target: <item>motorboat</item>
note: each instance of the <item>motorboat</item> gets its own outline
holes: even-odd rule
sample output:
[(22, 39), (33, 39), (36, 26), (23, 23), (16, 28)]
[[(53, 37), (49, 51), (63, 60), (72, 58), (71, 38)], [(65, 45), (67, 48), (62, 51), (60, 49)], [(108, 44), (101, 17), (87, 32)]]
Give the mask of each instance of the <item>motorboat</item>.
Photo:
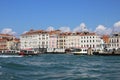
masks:
[(35, 53), (34, 50), (21, 50), (18, 54), (22, 56), (29, 56), (38, 55), (38, 53)]
[(75, 55), (87, 55), (87, 49), (83, 48), (76, 48), (72, 50), (71, 53)]

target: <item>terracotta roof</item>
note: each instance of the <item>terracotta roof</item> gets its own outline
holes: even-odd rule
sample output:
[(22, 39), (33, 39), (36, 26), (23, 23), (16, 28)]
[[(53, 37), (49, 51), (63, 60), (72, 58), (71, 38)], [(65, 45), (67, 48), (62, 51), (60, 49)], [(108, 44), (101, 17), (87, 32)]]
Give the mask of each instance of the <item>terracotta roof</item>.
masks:
[(87, 36), (96, 35), (96, 33), (84, 33), (84, 32), (79, 35), (81, 36)]
[(6, 34), (0, 34), (0, 36), (12, 36), (14, 35)]
[(14, 41), (16, 42), (20, 42), (20, 39), (15, 38)]
[(84, 36), (97, 35), (95, 33), (85, 32), (74, 32), (76, 33), (70, 32), (62, 32), (59, 30), (48, 31), (40, 30), (32, 30), (34, 29), (30, 30), (30, 31), (23, 34), (22, 35), (22, 36), (27, 35), (38, 34), (42, 34), (47, 33), (51, 35), (56, 34), (58, 34), (60, 36), (68, 36), (77, 35)]
[(78, 32), (73, 33), (71, 32), (66, 32), (64, 33), (60, 33), (59, 36), (73, 36), (71, 35), (77, 36), (77, 35), (81, 36), (85, 36), (96, 35), (95, 33), (90, 33)]
[(0, 39), (0, 41), (7, 41), (7, 39)]
[(58, 34), (62, 31), (58, 30), (53, 30), (55, 31), (48, 31), (48, 32), (50, 35), (54, 34)]
[(39, 30), (30, 30), (30, 31), (23, 34), (21, 36), (27, 35), (38, 34), (46, 34), (47, 33), (51, 35), (54, 34), (58, 34), (62, 31), (58, 30), (51, 31)]
[(39, 30), (30, 30), (30, 31), (23, 34), (22, 35), (22, 36), (25, 35), (38, 34), (47, 33), (47, 31)]

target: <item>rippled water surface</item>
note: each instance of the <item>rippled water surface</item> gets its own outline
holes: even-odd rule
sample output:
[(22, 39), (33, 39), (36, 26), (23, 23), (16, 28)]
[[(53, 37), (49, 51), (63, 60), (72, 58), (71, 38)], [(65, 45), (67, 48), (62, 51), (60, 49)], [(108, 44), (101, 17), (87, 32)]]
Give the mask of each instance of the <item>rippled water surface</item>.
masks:
[(0, 80), (120, 80), (120, 56), (90, 56), (84, 55), (86, 56), (78, 55), (60, 54), (42, 54), (38, 56), (29, 56), (25, 57), (15, 56), (0, 56)]

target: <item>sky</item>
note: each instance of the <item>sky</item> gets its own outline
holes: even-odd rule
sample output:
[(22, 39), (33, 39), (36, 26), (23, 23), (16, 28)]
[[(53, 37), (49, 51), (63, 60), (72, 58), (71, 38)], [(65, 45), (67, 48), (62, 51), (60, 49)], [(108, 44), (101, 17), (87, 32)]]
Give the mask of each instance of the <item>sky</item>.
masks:
[(95, 32), (99, 34), (109, 34), (114, 31), (120, 32), (120, 0), (0, 0), (0, 33), (7, 33), (16, 35), (20, 35), (27, 31), (31, 30), (29, 29), (40, 30), (55, 30), (59, 29), (63, 31), (63, 32), (67, 32), (71, 31), (72, 32), (81, 31), (81, 27), (85, 27), (88, 30), (92, 32)]

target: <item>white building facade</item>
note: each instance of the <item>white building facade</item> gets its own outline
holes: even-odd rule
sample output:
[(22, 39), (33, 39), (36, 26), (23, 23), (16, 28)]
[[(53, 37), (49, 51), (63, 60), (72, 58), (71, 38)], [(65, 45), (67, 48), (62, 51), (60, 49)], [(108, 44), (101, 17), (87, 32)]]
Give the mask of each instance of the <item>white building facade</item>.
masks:
[(62, 33), (58, 30), (54, 31), (50, 31), (36, 30), (30, 30), (30, 31), (25, 33), (20, 36), (21, 49), (37, 49), (42, 48), (55, 49), (59, 49), (74, 48), (85, 48), (87, 49), (91, 47), (91, 48), (95, 49), (97, 46), (98, 45), (102, 44), (101, 43), (101, 39), (99, 35), (98, 37), (98, 35), (94, 33), (84, 32), (68, 33), (69, 32)]
[(101, 44), (101, 40), (100, 36), (94, 33), (88, 33), (90, 32), (84, 33), (86, 32), (82, 32), (80, 33), (71, 33), (66, 36), (66, 40), (64, 41), (66, 41), (65, 45), (66, 43), (66, 48), (72, 48), (70, 47), (79, 48), (84, 48), (88, 49), (90, 47), (94, 49), (99, 45)]
[(78, 35), (75, 33), (68, 33), (66, 36), (66, 40), (64, 41), (66, 41), (65, 45), (66, 43), (66, 48), (79, 48), (80, 46), (80, 42), (79, 38), (80, 40), (80, 35)]
[(45, 31), (39, 30), (37, 31), (30, 31), (26, 33), (21, 35), (20, 38), (21, 45), (21, 49), (30, 49), (41, 48), (45, 48), (49, 47), (49, 34)]
[(80, 42), (80, 47), (83, 48), (87, 48), (92, 47), (90, 48), (96, 49), (98, 45), (102, 44), (101, 43), (101, 40), (103, 39), (99, 38), (101, 37), (94, 33), (82, 33), (80, 36), (80, 40), (79, 38)]
[(116, 49), (120, 48), (120, 33), (115, 33), (117, 34), (113, 34), (110, 38), (110, 48), (112, 49)]

